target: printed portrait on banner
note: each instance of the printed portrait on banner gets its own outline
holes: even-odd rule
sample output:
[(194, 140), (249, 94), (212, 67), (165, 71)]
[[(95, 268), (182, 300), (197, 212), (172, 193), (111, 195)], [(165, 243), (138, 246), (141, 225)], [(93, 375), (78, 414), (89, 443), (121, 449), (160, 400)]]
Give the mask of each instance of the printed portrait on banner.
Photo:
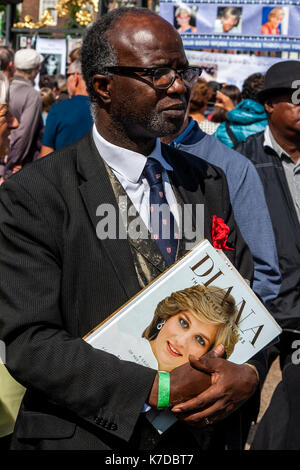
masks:
[(266, 35), (286, 35), (288, 31), (288, 24), (289, 8), (280, 6), (266, 6), (262, 8), (262, 19), (261, 34)]
[(195, 33), (197, 32), (196, 21), (197, 7), (193, 6), (190, 6), (183, 4), (174, 7), (174, 26), (180, 34)]
[(214, 32), (224, 34), (241, 34), (242, 30), (242, 7), (217, 7), (217, 17), (215, 21), (215, 27)]

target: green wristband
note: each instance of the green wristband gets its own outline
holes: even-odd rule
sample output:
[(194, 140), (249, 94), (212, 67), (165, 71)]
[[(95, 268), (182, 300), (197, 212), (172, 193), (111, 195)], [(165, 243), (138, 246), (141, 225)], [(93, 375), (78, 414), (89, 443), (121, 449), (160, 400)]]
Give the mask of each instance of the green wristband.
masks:
[(165, 408), (169, 407), (170, 391), (170, 372), (160, 371), (158, 373), (159, 377), (158, 390), (158, 408)]

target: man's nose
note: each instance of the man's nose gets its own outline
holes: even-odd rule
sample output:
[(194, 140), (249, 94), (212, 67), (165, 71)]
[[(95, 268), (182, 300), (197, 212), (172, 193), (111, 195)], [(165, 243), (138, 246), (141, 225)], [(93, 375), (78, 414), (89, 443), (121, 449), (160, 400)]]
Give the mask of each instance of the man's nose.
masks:
[(168, 89), (168, 93), (172, 94), (173, 93), (182, 94), (186, 93), (187, 89), (187, 87), (184, 82), (180, 74), (179, 75), (177, 72), (176, 77), (173, 83)]

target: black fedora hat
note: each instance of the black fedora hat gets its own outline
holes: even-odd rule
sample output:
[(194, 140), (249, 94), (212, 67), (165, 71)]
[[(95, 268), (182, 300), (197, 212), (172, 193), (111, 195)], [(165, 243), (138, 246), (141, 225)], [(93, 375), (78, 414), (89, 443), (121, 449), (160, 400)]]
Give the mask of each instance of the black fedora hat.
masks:
[(293, 82), (300, 79), (300, 61), (292, 60), (288, 60), (290, 61), (279, 62), (271, 66), (266, 73), (265, 77), (264, 86), (262, 90), (258, 93), (257, 98), (259, 102), (263, 104), (268, 97), (273, 96), (278, 93), (283, 91), (289, 91), (293, 89), (296, 90), (292, 86)]

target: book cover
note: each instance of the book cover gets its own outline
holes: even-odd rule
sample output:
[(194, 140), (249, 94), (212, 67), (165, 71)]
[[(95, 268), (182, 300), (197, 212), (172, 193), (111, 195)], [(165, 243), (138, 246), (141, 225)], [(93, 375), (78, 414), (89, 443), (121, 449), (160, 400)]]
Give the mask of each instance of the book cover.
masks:
[[(132, 361), (144, 366), (159, 370), (170, 371), (188, 361), (189, 354), (200, 357), (218, 344), (224, 343), (227, 359), (238, 364), (244, 363), (272, 341), (281, 333), (281, 329), (239, 273), (221, 250), (216, 250), (207, 240), (203, 240), (172, 266), (88, 334), (83, 338), (95, 348), (111, 353), (124, 360)], [(176, 422), (175, 415), (168, 410), (162, 411), (152, 409), (146, 413), (146, 417), (161, 434)]]
[[(281, 333), (281, 329), (270, 314), (222, 251), (214, 248), (207, 240), (203, 240), (177, 262), (86, 336), (84, 339), (94, 347), (113, 354), (121, 359), (135, 362), (154, 369), (171, 370), (188, 360), (188, 341), (190, 346), (190, 353), (200, 356), (218, 343), (227, 341), (226, 353), (229, 360), (238, 364), (246, 362)], [(191, 334), (180, 341), (177, 326), (186, 336), (187, 330)], [(218, 331), (225, 328), (227, 322), (227, 333)], [(194, 286), (202, 286), (202, 288), (190, 289)], [(232, 312), (232, 302), (236, 302)], [(184, 310), (180, 311), (179, 304)]]

